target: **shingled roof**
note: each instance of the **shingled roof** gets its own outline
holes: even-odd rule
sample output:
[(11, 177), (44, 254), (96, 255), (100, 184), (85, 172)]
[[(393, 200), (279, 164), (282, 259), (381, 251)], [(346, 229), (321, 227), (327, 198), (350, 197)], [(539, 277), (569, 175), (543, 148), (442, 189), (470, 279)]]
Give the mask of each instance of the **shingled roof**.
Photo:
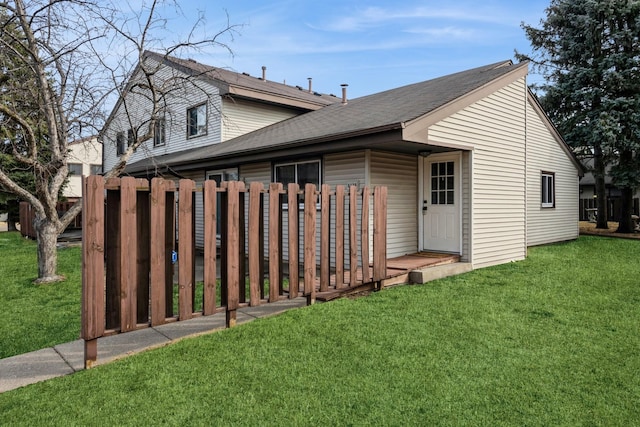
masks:
[(254, 94), (258, 93), (291, 99), (299, 100), (322, 107), (340, 101), (336, 96), (312, 92), (299, 86), (291, 86), (243, 73), (239, 73), (223, 68), (214, 67), (197, 62), (191, 59), (185, 59), (164, 55), (154, 52), (146, 51), (143, 56), (168, 66), (177, 69), (186, 74), (196, 76), (213, 84), (220, 89), (222, 95), (241, 93), (241, 90), (246, 90)]
[(338, 102), (317, 110), (300, 115), (221, 143), (173, 154), (161, 156), (134, 164), (127, 168), (131, 172), (143, 170), (152, 165), (183, 165), (190, 162), (221, 158), (230, 158), (255, 153), (342, 139), (398, 129), (402, 129), (408, 122), (427, 115), (452, 102), (481, 88), (502, 77), (526, 65), (526, 63), (513, 64), (510, 60), (492, 64), (350, 100), (345, 104)]

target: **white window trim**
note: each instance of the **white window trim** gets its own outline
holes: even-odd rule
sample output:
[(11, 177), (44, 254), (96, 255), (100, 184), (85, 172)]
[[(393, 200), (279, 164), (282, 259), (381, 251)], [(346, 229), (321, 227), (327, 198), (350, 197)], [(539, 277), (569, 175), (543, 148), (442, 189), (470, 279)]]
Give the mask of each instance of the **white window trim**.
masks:
[[(314, 160), (294, 161), (290, 162), (274, 163), (272, 169), (272, 176), (274, 182), (278, 182), (276, 171), (278, 167), (296, 165), (294, 166), (301, 164), (318, 163), (318, 180), (317, 191), (321, 191), (322, 181), (322, 163), (321, 159), (312, 159)], [(296, 184), (298, 181), (298, 171), (296, 167), (295, 172), (295, 178)], [(288, 203), (283, 203), (283, 210), (288, 210)], [(304, 210), (304, 203), (299, 203), (299, 210)], [(316, 205), (316, 208), (318, 211), (321, 207), (319, 200)], [(300, 187), (299, 190), (303, 191), (305, 187)]]
[[(556, 198), (555, 189), (555, 173), (551, 172), (543, 171), (541, 173), (541, 208), (555, 208), (555, 196)], [(551, 187), (551, 200), (546, 200), (547, 192), (545, 192), (545, 188)], [(546, 180), (546, 186), (543, 184)]]
[(166, 122), (164, 117), (157, 119), (154, 125), (154, 130), (153, 147), (161, 147), (166, 145)]
[[(186, 131), (187, 139), (194, 138), (202, 136), (207, 135), (208, 131), (208, 107), (206, 102), (187, 108), (186, 113), (187, 126)], [(200, 107), (204, 107), (204, 128), (203, 132), (194, 134), (190, 134), (191, 123), (190, 118), (190, 112), (193, 110), (199, 109)], [(198, 123), (196, 123), (196, 131), (198, 128)]]

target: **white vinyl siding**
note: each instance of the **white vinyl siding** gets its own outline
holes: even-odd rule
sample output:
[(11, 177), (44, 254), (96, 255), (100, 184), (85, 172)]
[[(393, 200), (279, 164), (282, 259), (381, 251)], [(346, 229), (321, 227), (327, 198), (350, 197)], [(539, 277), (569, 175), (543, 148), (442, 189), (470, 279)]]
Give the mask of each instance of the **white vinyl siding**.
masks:
[[(387, 257), (390, 258), (416, 252), (418, 248), (418, 212), (416, 208), (418, 199), (418, 160), (416, 156), (374, 151), (370, 156), (370, 184), (372, 188), (376, 186), (384, 186), (388, 187), (387, 238)], [(370, 238), (374, 234), (370, 230)]]
[(251, 101), (234, 99), (224, 98), (222, 102), (223, 109), (222, 128), (222, 141), (228, 140), (297, 115), (301, 113), (295, 110), (272, 105), (260, 104)]
[[(578, 173), (568, 154), (545, 125), (537, 110), (532, 105), (530, 100), (527, 104), (527, 192), (528, 196), (527, 211), (527, 244), (530, 246), (575, 239), (578, 237), (579, 196)], [(554, 172), (555, 204), (553, 209), (542, 207), (541, 182), (542, 171)]]
[(525, 196), (525, 118), (526, 86), (524, 77), (520, 79), (430, 127), (428, 136), (433, 143), (465, 143), (475, 147), (472, 156), (471, 202), (473, 207), (471, 214), (471, 240), (462, 244), (471, 246), (473, 251), (471, 260), (475, 268), (499, 264), (511, 261), (524, 259), (526, 255), (525, 230), (526, 215)]
[[(159, 156), (203, 146), (219, 143), (221, 139), (220, 118), (221, 105), (218, 88), (206, 82), (198, 80), (192, 83), (182, 80), (184, 86), (176, 88), (166, 96), (166, 108), (163, 115), (165, 120), (165, 145), (154, 146), (153, 138), (147, 141), (133, 154), (128, 163), (131, 164), (146, 158)], [(104, 147), (104, 168), (105, 172), (111, 169), (117, 161), (118, 157), (116, 151), (116, 136), (118, 132), (126, 132), (132, 127), (126, 114), (124, 104), (120, 103), (104, 130), (102, 136)], [(137, 94), (126, 95), (127, 109), (131, 114), (131, 122), (136, 127), (141, 127), (137, 134), (142, 134), (148, 131), (144, 124), (150, 119), (151, 105), (145, 96)], [(203, 103), (207, 103), (207, 126), (206, 135), (195, 138), (187, 138), (187, 110), (192, 107)], [(171, 68), (165, 67), (158, 71), (156, 78), (162, 81), (186, 76)]]

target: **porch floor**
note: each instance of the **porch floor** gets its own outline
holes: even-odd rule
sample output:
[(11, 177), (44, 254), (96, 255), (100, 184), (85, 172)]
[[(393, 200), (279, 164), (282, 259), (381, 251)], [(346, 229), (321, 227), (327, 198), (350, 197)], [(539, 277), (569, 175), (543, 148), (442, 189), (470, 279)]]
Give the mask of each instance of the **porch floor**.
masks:
[[(397, 284), (408, 283), (409, 273), (414, 270), (459, 262), (460, 256), (456, 254), (452, 254), (431, 252), (417, 252), (419, 253), (409, 254), (398, 257), (387, 259), (386, 277), (383, 279), (381, 284), (383, 287)], [(331, 274), (329, 287), (328, 291), (320, 292), (320, 279), (316, 276), (316, 299), (320, 301), (327, 301), (347, 294), (374, 289), (376, 284), (372, 282), (368, 283), (363, 283), (362, 269), (358, 268), (355, 286), (349, 286), (350, 280), (350, 272), (345, 269), (343, 284), (336, 286), (336, 278), (335, 274)], [(370, 278), (373, 274), (373, 270), (370, 267)]]

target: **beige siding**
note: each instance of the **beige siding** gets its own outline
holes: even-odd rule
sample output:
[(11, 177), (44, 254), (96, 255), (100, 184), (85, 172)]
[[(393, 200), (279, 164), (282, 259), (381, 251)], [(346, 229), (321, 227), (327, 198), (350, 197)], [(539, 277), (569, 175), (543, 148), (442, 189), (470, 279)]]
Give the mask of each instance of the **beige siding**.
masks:
[(300, 113), (295, 110), (276, 106), (270, 106), (249, 101), (225, 98), (222, 103), (223, 107), (222, 132), (222, 140), (225, 141), (294, 116)]
[(523, 259), (526, 255), (525, 228), (525, 127), (525, 104), (526, 90), (525, 79), (521, 78), (515, 82), (437, 123), (429, 128), (429, 139), (436, 145), (438, 141), (453, 143), (460, 142), (473, 145), (471, 193), (472, 208), (470, 229), (471, 261), (476, 268)]
[[(528, 196), (527, 211), (527, 244), (530, 246), (578, 238), (578, 218), (579, 210), (578, 201), (579, 197), (578, 172), (573, 163), (558, 141), (554, 137), (536, 110), (531, 104), (527, 102), (527, 192)], [(555, 208), (541, 208), (541, 175), (542, 171), (555, 173)]]
[(472, 152), (466, 151), (461, 154), (462, 168), (462, 181), (461, 185), (462, 197), (462, 218), (461, 231), (462, 235), (461, 262), (471, 262), (471, 253), (472, 249), (471, 242), (471, 229), (472, 207), (470, 202), (471, 198), (471, 192), (472, 182), (471, 178)]
[[(348, 215), (348, 186), (355, 185), (361, 188), (366, 184), (366, 151), (356, 151), (356, 152), (333, 154), (324, 156), (323, 177), (323, 183), (329, 185), (333, 191), (337, 185), (344, 185), (346, 194), (345, 203), (345, 215)], [(348, 224), (345, 223), (344, 247), (345, 251), (345, 267), (349, 267), (349, 252), (350, 248), (349, 243)], [(335, 266), (335, 237), (331, 236), (331, 264)], [(361, 212), (361, 199), (358, 198), (357, 214), (359, 219)], [(332, 215), (330, 224), (331, 230), (335, 230), (335, 216)], [(360, 256), (360, 242), (358, 242), (358, 256)], [(360, 227), (359, 221), (357, 226)]]
[(394, 257), (416, 252), (418, 248), (418, 212), (417, 207), (418, 193), (418, 158), (414, 156), (382, 152), (372, 152), (370, 158), (370, 181), (371, 186), (383, 185), (388, 187), (387, 246), (387, 257)]

